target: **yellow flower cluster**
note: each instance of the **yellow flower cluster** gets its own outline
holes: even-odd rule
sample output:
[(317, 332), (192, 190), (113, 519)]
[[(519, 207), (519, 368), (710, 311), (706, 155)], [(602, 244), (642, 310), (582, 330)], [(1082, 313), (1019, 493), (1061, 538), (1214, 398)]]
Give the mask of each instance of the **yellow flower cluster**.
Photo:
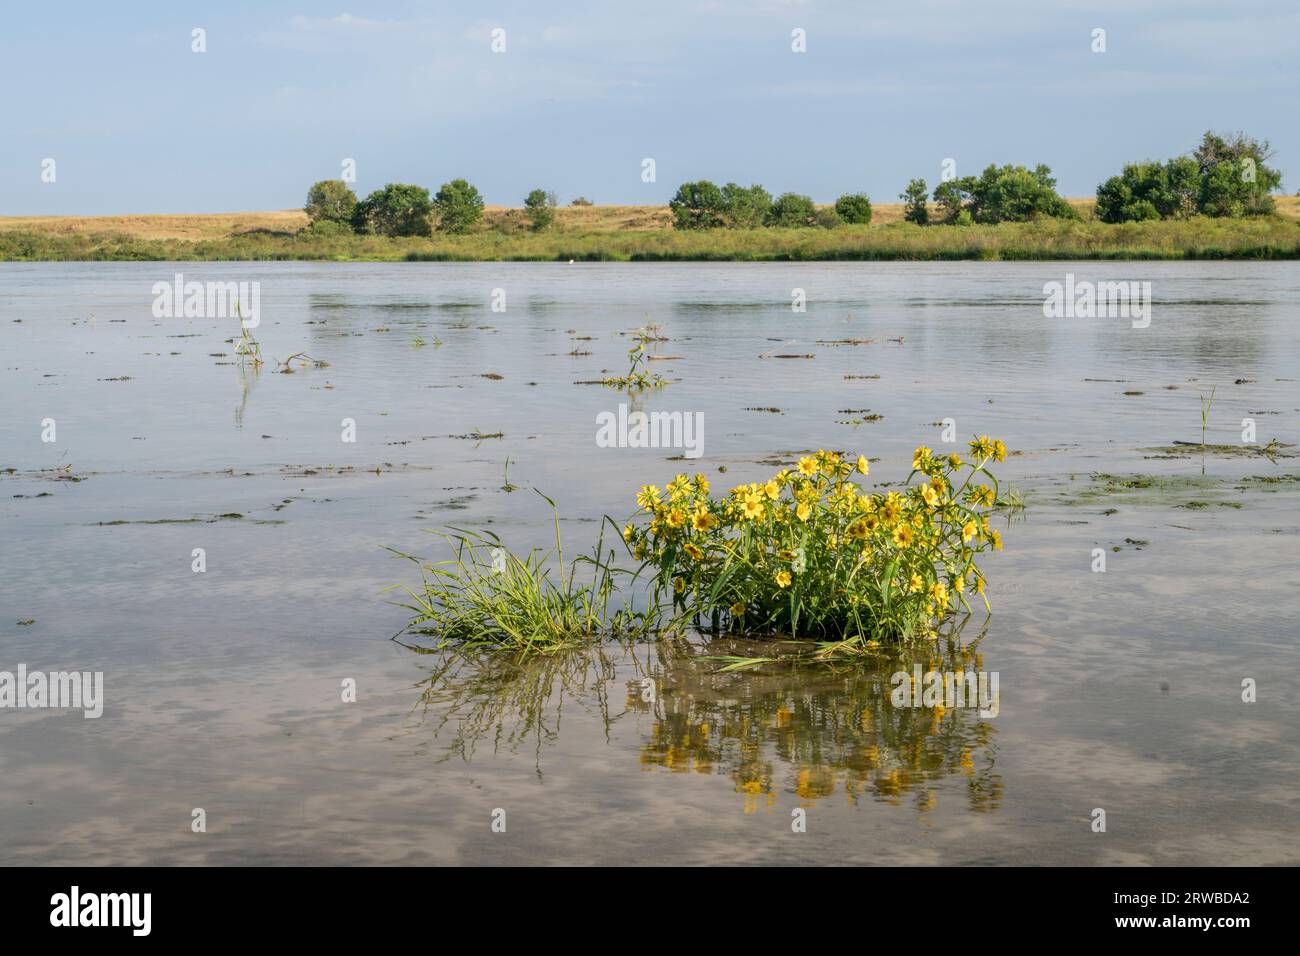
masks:
[(765, 481), (742, 484), (715, 500), (705, 476), (676, 475), (664, 490), (645, 484), (635, 496), (643, 521), (625, 526), (623, 536), (636, 558), (654, 566), (660, 586), (670, 588), (673, 602), (716, 625), (836, 639), (911, 636), (929, 630), (935, 621), (958, 609), (970, 610), (964, 596), (968, 583), (982, 596), (985, 582), (973, 559), (980, 551), (1002, 549), (1000, 533), (989, 527), (988, 513), (997, 503), (997, 482), (985, 465), (1006, 459), (1004, 443), (982, 436), (971, 442), (971, 461), (955, 454), (939, 456), (923, 445), (915, 450), (908, 487), (877, 494), (866, 490), (855, 479), (870, 474), (869, 459), (822, 450), (799, 458), (792, 469), (783, 469)]

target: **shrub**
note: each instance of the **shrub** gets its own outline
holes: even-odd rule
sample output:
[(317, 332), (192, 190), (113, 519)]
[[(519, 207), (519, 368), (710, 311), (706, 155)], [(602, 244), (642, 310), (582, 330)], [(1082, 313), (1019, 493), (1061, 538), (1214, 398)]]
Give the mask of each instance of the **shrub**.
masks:
[(1195, 162), (1188, 157), (1179, 157), (1166, 163), (1148, 162), (1126, 164), (1119, 176), (1112, 177), (1098, 187), (1096, 213), (1098, 220), (1109, 223), (1167, 218), (1182, 218), (1195, 211), (1198, 188), (1198, 174)]
[(312, 223), (323, 222), (350, 223), (358, 200), (355, 194), (342, 180), (326, 180), (315, 183), (309, 190), (304, 208)]
[(1021, 222), (1044, 218), (1078, 219), (1078, 215), (1066, 201), (1055, 192), (1055, 181), (1046, 165), (1039, 164), (1032, 171), (1022, 166), (988, 166), (979, 177), (965, 177), (941, 183), (934, 191), (934, 199), (943, 208), (945, 222), (958, 222), (962, 211), (969, 213), (970, 220), (976, 223)]
[(807, 196), (793, 193), (784, 193), (774, 202), (768, 218), (769, 225), (781, 227), (808, 227), (816, 224), (816, 208), (811, 198)]
[(456, 233), (464, 232), (482, 218), (484, 202), (478, 190), (464, 179), (456, 179), (443, 184), (434, 198), (434, 207), (438, 214), (438, 228), (442, 231)]
[(715, 228), (726, 224), (726, 206), (722, 192), (713, 182), (703, 180), (682, 184), (668, 204), (674, 218), (674, 226), (679, 229), (702, 229)]
[(1002, 548), (999, 532), (990, 528), (988, 517), (998, 500), (998, 483), (985, 466), (1005, 459), (1005, 445), (982, 436), (970, 444), (972, 460), (936, 455), (924, 446), (915, 451), (908, 487), (883, 494), (864, 493), (851, 476), (869, 473), (868, 459), (859, 456), (855, 463), (829, 451), (803, 457), (795, 470), (782, 470), (766, 482), (738, 486), (723, 498), (712, 498), (707, 477), (679, 475), (664, 490), (644, 485), (636, 497), (643, 523), (630, 522), (622, 532), (635, 558), (646, 562), (655, 576), (658, 601), (671, 600), (678, 612), (712, 629), (770, 633), (863, 645), (880, 640), (904, 640), (929, 634), (936, 622), (960, 608), (969, 611), (966, 587), (983, 596), (985, 578), (975, 563), (976, 554)]
[(726, 224), (734, 228), (760, 228), (766, 220), (772, 205), (772, 197), (762, 186), (757, 184), (745, 188), (734, 183), (727, 183), (721, 190), (722, 206)]
[(330, 219), (317, 219), (309, 224), (306, 228), (300, 231), (297, 235), (306, 238), (322, 239), (327, 238), (335, 238), (352, 235), (353, 231), (350, 222), (341, 222)]
[(850, 224), (870, 224), (872, 217), (872, 207), (869, 197), (864, 194), (847, 194), (842, 196), (836, 201), (834, 209), (840, 220)]
[(844, 223), (840, 215), (834, 207), (818, 208), (815, 213), (814, 220), (816, 225), (823, 228), (830, 229), (836, 228)]
[(356, 231), (393, 237), (398, 236), (430, 236), (432, 232), (429, 218), (431, 210), (428, 189), (408, 184), (387, 184), (356, 204), (353, 215), (353, 225)]
[(555, 218), (554, 208), (555, 204), (554, 194), (540, 189), (534, 189), (529, 193), (524, 202), (525, 212), (531, 223), (533, 230), (540, 231), (550, 226)]
[(1058, 218), (1078, 218), (1077, 214), (1055, 190), (1056, 182), (1046, 165), (1040, 164), (1031, 171), (1022, 166), (988, 166), (971, 189), (973, 200), (970, 211), (973, 219), (978, 223), (1021, 222), (1045, 217)]
[(576, 207), (591, 206), (594, 204), (590, 200), (583, 196), (578, 196), (571, 201), (570, 205)]
[(927, 185), (925, 179), (912, 179), (900, 197), (905, 200), (904, 220), (920, 225), (928, 225), (929, 217), (927, 202)]

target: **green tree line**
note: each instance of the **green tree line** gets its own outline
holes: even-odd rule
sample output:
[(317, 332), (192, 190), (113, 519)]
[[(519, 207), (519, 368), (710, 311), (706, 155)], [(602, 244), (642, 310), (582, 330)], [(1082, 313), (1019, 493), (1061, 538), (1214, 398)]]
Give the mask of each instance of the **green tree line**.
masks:
[[(1206, 132), (1195, 152), (1167, 160), (1129, 163), (1097, 188), (1096, 218), (1105, 223), (1186, 218), (1193, 216), (1234, 217), (1265, 215), (1274, 212), (1273, 192), (1281, 188), (1281, 173), (1266, 164), (1274, 155), (1267, 141), (1258, 141), (1240, 132), (1224, 136)], [(434, 232), (464, 233), (482, 221), (484, 202), (479, 190), (464, 179), (453, 179), (431, 196), (428, 188), (392, 182), (361, 199), (341, 180), (319, 181), (309, 189), (305, 209), (316, 232), (351, 232), (388, 236), (430, 236)], [(912, 179), (902, 193), (905, 220), (920, 225), (935, 223), (957, 225), (1031, 221), (1044, 218), (1079, 219), (1079, 214), (1058, 192), (1049, 166), (990, 165), (978, 175), (941, 180), (931, 194), (924, 178)], [(774, 197), (762, 186), (700, 180), (681, 184), (669, 203), (675, 228), (686, 230), (826, 227), (869, 224), (872, 219), (872, 200), (864, 193), (843, 194), (831, 207), (819, 209), (809, 196), (790, 192)], [(541, 232), (554, 224), (556, 193), (537, 188), (525, 197), (523, 215), (532, 229)], [(592, 205), (579, 196), (572, 205)]]

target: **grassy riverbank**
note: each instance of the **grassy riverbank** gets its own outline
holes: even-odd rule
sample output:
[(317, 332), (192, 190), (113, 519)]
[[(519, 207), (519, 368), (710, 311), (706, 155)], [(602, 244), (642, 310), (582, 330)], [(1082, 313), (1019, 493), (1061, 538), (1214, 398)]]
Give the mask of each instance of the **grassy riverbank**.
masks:
[(1085, 218), (978, 226), (916, 226), (903, 222), (901, 205), (877, 205), (873, 224), (832, 228), (681, 231), (672, 228), (667, 206), (602, 206), (561, 208), (554, 227), (539, 233), (530, 231), (520, 209), (489, 208), (482, 225), (468, 234), (399, 239), (349, 234), (319, 234), (306, 229), (307, 217), (297, 210), (264, 213), (103, 217), (0, 217), (0, 261), (185, 261), (218, 260), (451, 261), (531, 260), (550, 261), (970, 260), (1253, 258), (1300, 259), (1300, 197), (1278, 197), (1278, 215), (1248, 219), (1195, 219), (1107, 225), (1091, 218), (1091, 200), (1071, 200)]

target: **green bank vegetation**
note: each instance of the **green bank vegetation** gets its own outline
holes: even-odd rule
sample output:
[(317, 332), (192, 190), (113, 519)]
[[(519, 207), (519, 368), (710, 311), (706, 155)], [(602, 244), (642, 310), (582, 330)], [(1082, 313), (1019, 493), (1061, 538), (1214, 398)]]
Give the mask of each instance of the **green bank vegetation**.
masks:
[(1170, 259), (1300, 259), (1300, 223), (1276, 212), (1281, 174), (1268, 166), (1272, 149), (1242, 133), (1219, 135), (1207, 132), (1192, 155), (1128, 164), (1098, 187), (1095, 209), (1061, 197), (1048, 166), (989, 165), (977, 176), (949, 177), (930, 190), (924, 178), (911, 179), (901, 194), (901, 218), (882, 222), (866, 193), (848, 193), (825, 207), (794, 191), (774, 196), (762, 185), (715, 184), (705, 179), (681, 184), (668, 204), (667, 215), (649, 206), (641, 221), (601, 227), (600, 210), (579, 196), (563, 211), (555, 192), (536, 187), (523, 199), (523, 207), (488, 214), (480, 191), (461, 177), (442, 184), (436, 193), (415, 184), (390, 183), (360, 199), (342, 180), (321, 181), (310, 187), (304, 208), (309, 223), (302, 229), (250, 229), (211, 239), (150, 238), (117, 232), (87, 233), (55, 225), (0, 229), (0, 260), (51, 260), (628, 261)]

